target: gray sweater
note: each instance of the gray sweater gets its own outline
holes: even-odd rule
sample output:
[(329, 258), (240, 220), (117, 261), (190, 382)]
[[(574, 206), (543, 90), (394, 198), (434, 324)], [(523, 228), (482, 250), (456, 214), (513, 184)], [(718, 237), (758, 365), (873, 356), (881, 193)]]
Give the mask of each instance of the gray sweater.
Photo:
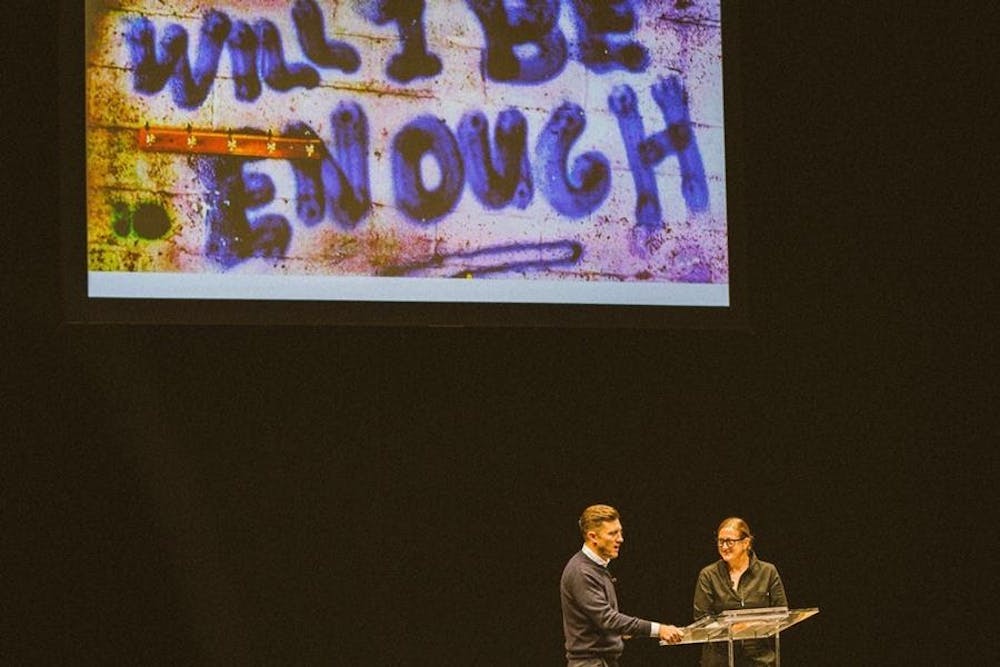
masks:
[(564, 633), (567, 658), (579, 658), (603, 656), (619, 656), (623, 650), (623, 635), (650, 637), (652, 622), (620, 613), (612, 576), (607, 569), (588, 558), (582, 551), (578, 551), (567, 563), (562, 574), (560, 586)]

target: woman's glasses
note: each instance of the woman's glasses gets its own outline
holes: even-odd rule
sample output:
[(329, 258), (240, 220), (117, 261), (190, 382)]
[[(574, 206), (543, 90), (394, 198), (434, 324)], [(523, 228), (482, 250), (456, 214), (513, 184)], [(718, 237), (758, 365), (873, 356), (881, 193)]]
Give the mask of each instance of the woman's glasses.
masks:
[(731, 547), (738, 542), (745, 540), (746, 536), (739, 538), (723, 538), (717, 539), (717, 545), (720, 547)]

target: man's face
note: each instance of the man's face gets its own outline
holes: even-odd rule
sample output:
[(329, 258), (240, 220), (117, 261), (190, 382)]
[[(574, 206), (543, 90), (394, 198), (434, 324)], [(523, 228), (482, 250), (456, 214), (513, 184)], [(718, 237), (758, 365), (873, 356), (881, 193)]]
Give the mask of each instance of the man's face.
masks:
[(591, 546), (600, 558), (611, 560), (618, 557), (619, 553), (620, 547), (624, 540), (623, 535), (623, 531), (620, 520), (602, 522), (597, 529), (588, 533), (591, 538)]

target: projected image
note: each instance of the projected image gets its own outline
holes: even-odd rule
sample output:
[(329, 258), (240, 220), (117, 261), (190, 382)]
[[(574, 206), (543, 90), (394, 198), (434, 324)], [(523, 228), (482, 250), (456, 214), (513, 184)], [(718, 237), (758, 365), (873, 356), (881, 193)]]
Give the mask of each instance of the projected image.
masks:
[(87, 256), (89, 296), (106, 297), (511, 302), (727, 306), (729, 280), (720, 3), (640, 0), (178, 0), (124, 0), (87, 2)]

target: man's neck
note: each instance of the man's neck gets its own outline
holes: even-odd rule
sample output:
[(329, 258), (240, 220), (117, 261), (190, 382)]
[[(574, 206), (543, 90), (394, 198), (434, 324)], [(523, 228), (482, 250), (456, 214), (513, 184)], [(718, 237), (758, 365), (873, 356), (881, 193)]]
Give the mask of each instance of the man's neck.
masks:
[(596, 563), (604, 567), (607, 567), (610, 561), (609, 559), (604, 559), (598, 554), (588, 545), (584, 544), (582, 548), (583, 553), (590, 559)]

